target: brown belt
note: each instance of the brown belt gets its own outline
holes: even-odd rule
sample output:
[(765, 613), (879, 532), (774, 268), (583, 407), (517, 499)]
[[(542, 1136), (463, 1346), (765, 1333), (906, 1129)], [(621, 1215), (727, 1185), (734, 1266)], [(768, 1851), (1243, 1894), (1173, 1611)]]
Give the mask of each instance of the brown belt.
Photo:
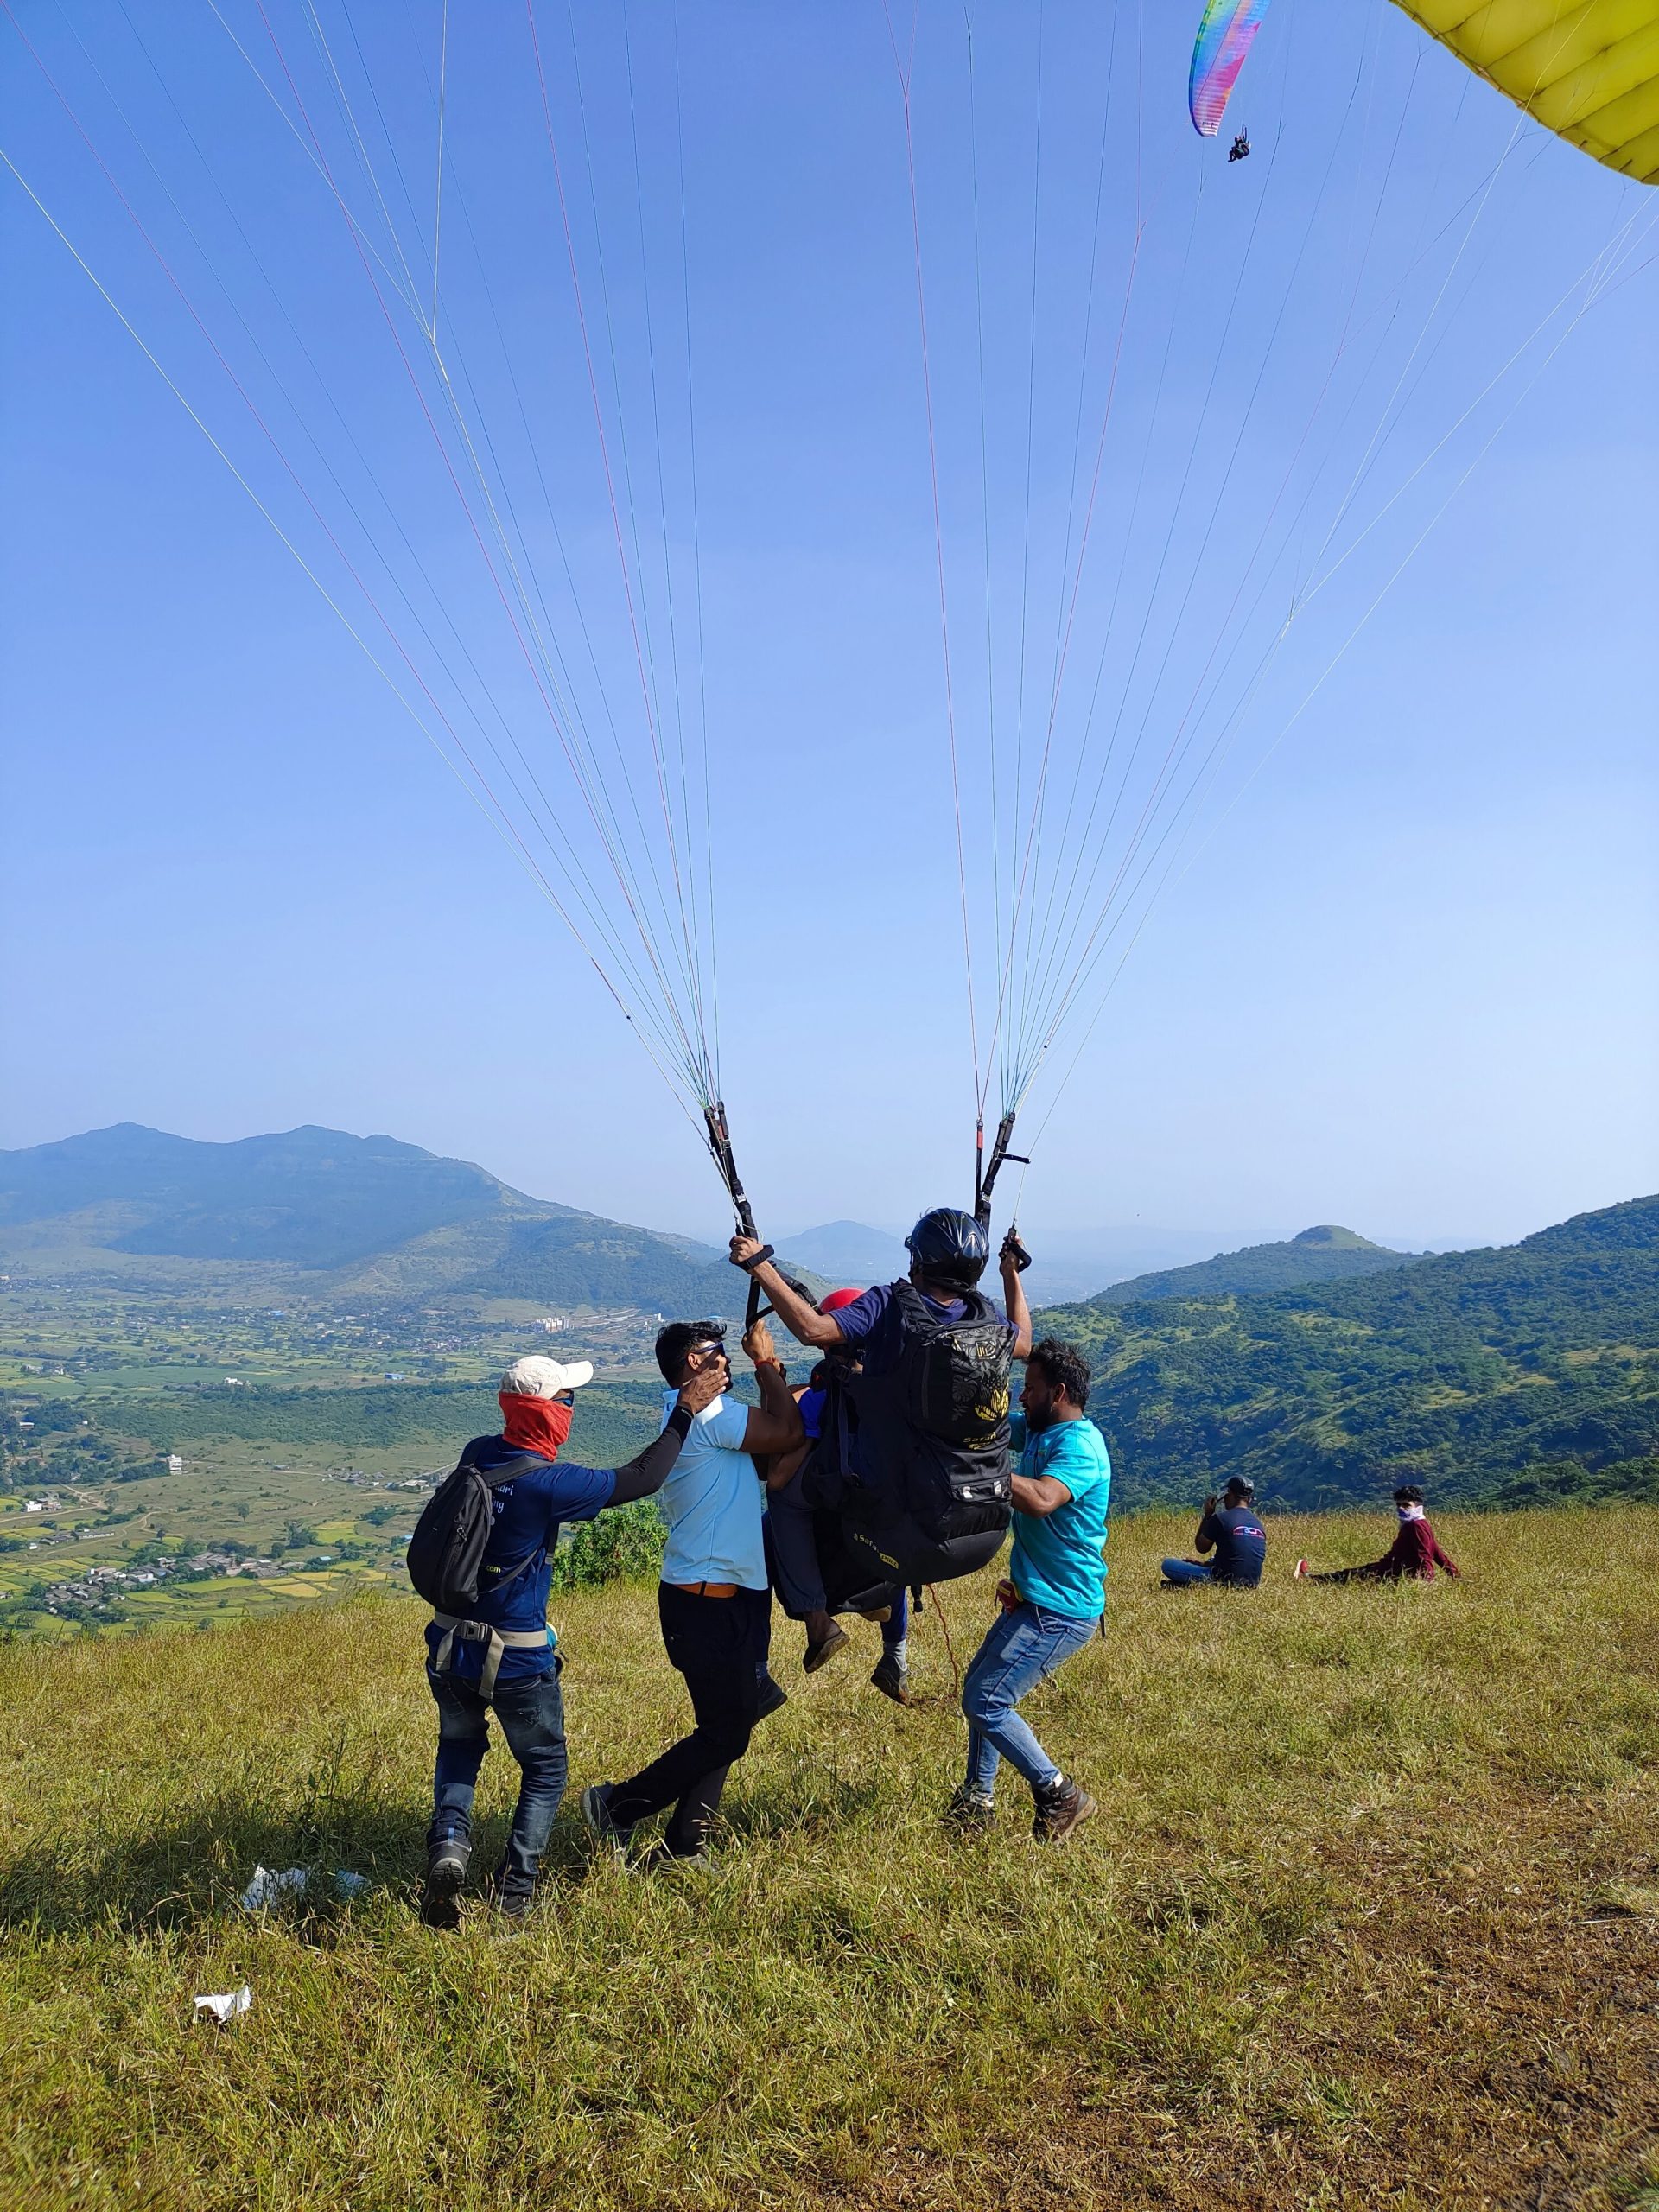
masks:
[(728, 1599), (736, 1595), (739, 1586), (736, 1583), (701, 1581), (694, 1583), (672, 1583), (668, 1586), (688, 1592), (715, 1599)]

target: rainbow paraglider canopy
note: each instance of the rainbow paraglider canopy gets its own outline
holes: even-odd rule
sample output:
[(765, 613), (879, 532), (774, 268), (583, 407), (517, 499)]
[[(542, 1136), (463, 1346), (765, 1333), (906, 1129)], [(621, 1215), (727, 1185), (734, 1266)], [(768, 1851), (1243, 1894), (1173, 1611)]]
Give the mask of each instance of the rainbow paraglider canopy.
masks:
[(1268, 0), (1208, 0), (1198, 29), (1192, 60), (1189, 84), (1189, 107), (1194, 126), (1202, 135), (1212, 137), (1217, 133), (1232, 91), (1268, 5)]

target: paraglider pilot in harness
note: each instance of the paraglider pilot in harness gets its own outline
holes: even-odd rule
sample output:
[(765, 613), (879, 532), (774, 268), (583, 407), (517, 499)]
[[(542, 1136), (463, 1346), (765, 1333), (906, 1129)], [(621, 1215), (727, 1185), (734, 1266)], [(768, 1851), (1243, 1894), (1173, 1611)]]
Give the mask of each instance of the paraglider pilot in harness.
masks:
[[(826, 1567), (845, 1554), (838, 1522), (822, 1504), (826, 1414), (832, 1420), (829, 1449), (834, 1453), (844, 1388), (862, 1367), (862, 1346), (855, 1344), (830, 1351), (816, 1365), (805, 1390), (797, 1392), (806, 1437), (795, 1452), (775, 1458), (766, 1466), (766, 1539), (773, 1589), (789, 1617), (806, 1629), (804, 1671), (816, 1673), (852, 1641), (830, 1612)], [(899, 1586), (890, 1598), (863, 1609), (880, 1627), (881, 1655), (870, 1680), (874, 1688), (901, 1706), (909, 1703), (907, 1591)], [(862, 1293), (848, 1287), (826, 1294), (815, 1310), (830, 1315), (857, 1302)]]
[(980, 1219), (954, 1208), (938, 1208), (922, 1215), (906, 1242), (912, 1261), (907, 1278), (873, 1287), (833, 1313), (821, 1313), (771, 1264), (767, 1249), (751, 1235), (732, 1238), (731, 1262), (750, 1274), (786, 1328), (803, 1343), (825, 1354), (861, 1347), (861, 1368), (840, 1364), (833, 1401), (825, 1408), (814, 1480), (818, 1503), (838, 1519), (843, 1556), (824, 1577), (832, 1583), (831, 1610), (878, 1605), (903, 1586), (952, 1580), (985, 1567), (1000, 1549), (1009, 1524), (1012, 1495), (1009, 1418), (1011, 1363), (1031, 1351), (1030, 1317), (1019, 1274), (1027, 1257), (1011, 1234), (1000, 1258), (1007, 1319), (976, 1288), (989, 1258), (989, 1238)]

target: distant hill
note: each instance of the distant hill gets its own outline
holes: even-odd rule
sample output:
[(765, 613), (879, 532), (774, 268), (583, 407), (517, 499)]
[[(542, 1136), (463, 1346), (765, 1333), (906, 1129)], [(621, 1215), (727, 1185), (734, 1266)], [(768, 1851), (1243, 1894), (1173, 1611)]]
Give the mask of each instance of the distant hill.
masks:
[(1088, 1302), (1096, 1305), (1122, 1305), (1149, 1300), (1256, 1294), (1318, 1281), (1346, 1279), (1410, 1265), (1423, 1255), (1394, 1251), (1372, 1243), (1345, 1228), (1327, 1224), (1309, 1228), (1287, 1241), (1247, 1247), (1191, 1265), (1136, 1276), (1111, 1285)]
[(1548, 1495), (1639, 1494), (1659, 1451), (1659, 1196), (1580, 1216), (1508, 1248), (1427, 1256), (1363, 1277), (1246, 1297), (1160, 1298), (1123, 1306), (1100, 1299), (1040, 1313), (1039, 1328), (1083, 1343), (1096, 1365), (1090, 1406), (1113, 1449), (1122, 1503), (1198, 1498), (1234, 1471), (1250, 1475), (1266, 1502), (1307, 1507), (1382, 1500), (1397, 1481), (1422, 1478), (1446, 1501), (1517, 1502)]
[(864, 1286), (893, 1281), (908, 1271), (909, 1258), (901, 1237), (855, 1221), (838, 1221), (776, 1238), (780, 1259), (811, 1271), (836, 1286)]
[(305, 1274), (321, 1288), (366, 1295), (409, 1296), (448, 1292), (544, 1300), (551, 1306), (620, 1306), (720, 1314), (737, 1310), (741, 1287), (722, 1256), (711, 1249), (525, 1196), (473, 1164), (440, 1157), (384, 1135), (362, 1138), (315, 1126), (226, 1143), (200, 1142), (125, 1123), (51, 1144), (0, 1154), (0, 1254), (39, 1273), (94, 1257), (130, 1272), (143, 1260), (214, 1262)]

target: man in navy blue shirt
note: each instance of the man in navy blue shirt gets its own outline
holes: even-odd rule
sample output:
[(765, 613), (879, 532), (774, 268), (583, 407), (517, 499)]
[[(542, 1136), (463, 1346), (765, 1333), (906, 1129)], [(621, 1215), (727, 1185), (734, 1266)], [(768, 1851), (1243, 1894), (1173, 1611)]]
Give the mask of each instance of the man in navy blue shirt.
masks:
[(1264, 1567), (1267, 1539), (1255, 1507), (1255, 1486), (1247, 1478), (1235, 1477), (1229, 1481), (1220, 1503), (1213, 1493), (1206, 1498), (1194, 1546), (1200, 1554), (1214, 1553), (1213, 1560), (1186, 1560), (1165, 1558), (1161, 1568), (1165, 1586), (1181, 1587), (1198, 1584), (1236, 1588), (1257, 1588)]
[(504, 1857), (493, 1881), (496, 1906), (508, 1919), (520, 1918), (530, 1907), (540, 1859), (567, 1783), (568, 1765), (560, 1683), (561, 1661), (547, 1618), (551, 1564), (562, 1525), (657, 1492), (671, 1471), (693, 1421), (719, 1393), (718, 1375), (690, 1375), (658, 1435), (635, 1459), (615, 1470), (594, 1470), (558, 1461), (572, 1423), (575, 1391), (593, 1379), (593, 1365), (531, 1356), (514, 1362), (501, 1379), (502, 1434), (474, 1440), (463, 1456), (486, 1475), (518, 1460), (523, 1471), (492, 1488), (493, 1523), (471, 1621), (494, 1632), (487, 1638), (457, 1636), (458, 1624), (437, 1615), (427, 1630), (429, 1685), (438, 1708), (439, 1734), (422, 1917), (431, 1926), (453, 1927), (459, 1922), (457, 1897), (470, 1858), (475, 1784), (487, 1745), (491, 1707), (521, 1771), (522, 1785)]

